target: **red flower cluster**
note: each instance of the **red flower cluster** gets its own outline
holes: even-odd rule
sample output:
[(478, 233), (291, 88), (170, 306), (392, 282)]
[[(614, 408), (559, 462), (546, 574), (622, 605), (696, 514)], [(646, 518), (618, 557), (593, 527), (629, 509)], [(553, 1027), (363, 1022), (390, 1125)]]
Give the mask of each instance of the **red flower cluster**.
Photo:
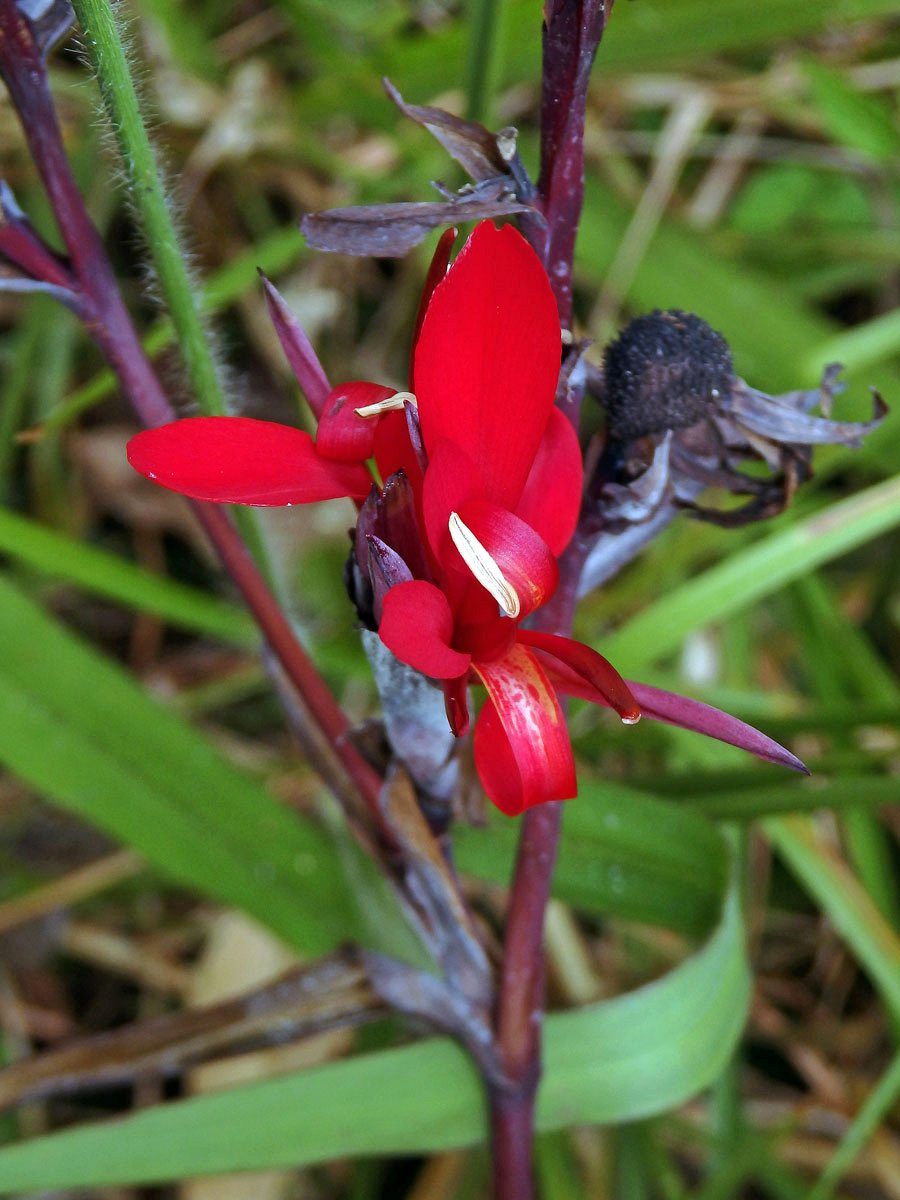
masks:
[[(357, 561), (367, 566), (379, 636), (399, 660), (443, 684), (448, 720), (457, 736), (469, 729), (468, 684), (480, 681), (487, 693), (474, 733), (476, 765), (489, 798), (509, 816), (544, 801), (571, 798), (578, 790), (571, 745), (557, 693), (580, 696), (612, 708), (629, 724), (645, 715), (716, 736), (772, 760), (803, 769), (794, 756), (746, 725), (698, 702), (623, 681), (611, 665), (591, 648), (570, 639), (523, 628), (522, 621), (550, 598), (558, 584), (558, 559), (574, 533), (581, 502), (583, 464), (575, 431), (554, 404), (562, 348), (556, 303), (541, 262), (515, 229), (480, 223), (448, 271), (451, 237), (443, 237), (430, 274), (416, 332), (409, 393), (362, 382), (345, 384), (330, 393), (315, 438), (287, 426), (241, 418), (191, 418), (139, 434), (129, 445), (129, 460), (138, 471), (164, 486), (201, 500), (258, 505), (291, 505), (347, 495), (360, 503), (373, 489), (366, 462), (374, 458), (385, 487), (374, 495), (381, 522), (359, 523), (366, 547), (357, 546)], [(387, 520), (388, 495), (404, 495), (403, 519)]]

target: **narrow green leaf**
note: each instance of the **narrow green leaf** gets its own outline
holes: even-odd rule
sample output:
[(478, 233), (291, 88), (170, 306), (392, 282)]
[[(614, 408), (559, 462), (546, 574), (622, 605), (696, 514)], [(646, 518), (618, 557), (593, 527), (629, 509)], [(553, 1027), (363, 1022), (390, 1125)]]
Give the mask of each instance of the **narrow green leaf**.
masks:
[[(641, 921), (696, 936), (705, 936), (718, 919), (728, 867), (728, 851), (717, 829), (696, 811), (616, 785), (583, 779), (578, 799), (567, 805), (553, 888), (554, 895), (585, 912)], [(454, 835), (455, 854), (461, 870), (502, 883), (509, 878), (518, 836), (517, 823), (495, 819), (488, 830), (459, 828)]]
[(686, 634), (743, 609), (817, 567), (895, 527), (900, 521), (900, 479), (895, 478), (874, 486), (803, 521), (781, 527), (659, 599), (606, 639), (603, 652), (627, 675), (677, 650)]
[(836, 141), (876, 159), (884, 159), (894, 157), (900, 148), (900, 139), (891, 107), (880, 97), (862, 92), (840, 73), (831, 69), (816, 59), (808, 58), (802, 63), (810, 87), (813, 101), (828, 134)]
[(895, 1019), (900, 1017), (900, 939), (835, 848), (825, 841), (810, 818), (796, 816), (770, 819), (763, 828), (777, 851), (826, 915), (874, 984)]
[(355, 927), (336, 850), (324, 832), (280, 805), (257, 781), (230, 765), (201, 735), (150, 699), (127, 674), (63, 629), (0, 575), (0, 761), (43, 794), (136, 849), (170, 877), (225, 904), (241, 907), (306, 952), (323, 952), (351, 934)]
[(39, 571), (135, 609), (156, 614), (178, 626), (246, 646), (257, 645), (259, 638), (255, 625), (244, 611), (203, 592), (154, 573), (6, 509), (0, 508), (0, 552)]
[[(160, 1181), (235, 1170), (303, 1165), (349, 1155), (426, 1153), (476, 1143), (485, 1137), (485, 1104), (475, 1069), (457, 1046), (447, 1040), (429, 1040), (328, 1065), (243, 1088), (165, 1105), (110, 1122), (67, 1130), (0, 1150), (0, 1192)], [(733, 882), (720, 926), (700, 950), (663, 978), (622, 997), (546, 1018), (544, 1075), (538, 1099), (537, 1126), (544, 1132), (584, 1123), (609, 1123), (636, 1120), (673, 1107), (709, 1084), (727, 1061), (744, 1025), (749, 998), (749, 981), (736, 888)]]

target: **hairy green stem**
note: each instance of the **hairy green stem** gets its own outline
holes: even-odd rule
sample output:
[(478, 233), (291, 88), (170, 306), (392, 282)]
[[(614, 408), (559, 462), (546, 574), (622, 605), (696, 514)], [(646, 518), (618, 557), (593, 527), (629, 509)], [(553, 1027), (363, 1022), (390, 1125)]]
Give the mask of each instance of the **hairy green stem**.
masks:
[(74, 0), (74, 8), (83, 32), (85, 45), (97, 75), (103, 102), (118, 141), (127, 177), (130, 198), (139, 217), (185, 361), (188, 375), (200, 406), (206, 415), (226, 414), (227, 406), (201, 318), (199, 300), (195, 293), (165, 195), (165, 188), (143, 119), (114, 13), (108, 0)]
[[(206, 415), (226, 415), (228, 406), (217, 372), (214, 356), (203, 324), (199, 296), (194, 288), (166, 196), (165, 186), (143, 118), (114, 12), (108, 0), (74, 0), (74, 7), (97, 78), (106, 113), (115, 132), (128, 181), (129, 196), (139, 218), (177, 340), (183, 354), (188, 377), (199, 406)], [(235, 521), (252, 554), (271, 583), (272, 576), (257, 516), (247, 509), (235, 510)]]

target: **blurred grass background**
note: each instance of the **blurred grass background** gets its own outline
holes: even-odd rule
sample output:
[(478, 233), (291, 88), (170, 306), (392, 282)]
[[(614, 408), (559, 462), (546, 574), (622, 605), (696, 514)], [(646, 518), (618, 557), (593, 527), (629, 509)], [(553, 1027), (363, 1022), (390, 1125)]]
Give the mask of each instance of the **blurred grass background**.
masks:
[[(545, 1200), (704, 1197), (900, 1197), (896, 1032), (900, 1008), (900, 902), (897, 885), (900, 752), (900, 446), (894, 414), (860, 451), (821, 451), (816, 478), (777, 521), (735, 532), (678, 521), (630, 568), (582, 605), (578, 629), (627, 675), (694, 693), (758, 724), (808, 761), (814, 778), (796, 782), (721, 745), (657, 725), (625, 732), (591, 709), (572, 716), (583, 794), (571, 812), (548, 930), (552, 1007), (566, 1010), (657, 978), (716, 924), (728, 868), (717, 826), (739, 847), (754, 986), (747, 1034), (708, 1093), (670, 1113), (621, 1125), (546, 1133), (538, 1151)], [(181, 502), (130, 474), (122, 450), (134, 423), (75, 319), (45, 298), (0, 297), (0, 549), (5, 559), (0, 627), (0, 756), (10, 769), (0, 780), (0, 1022), (6, 1059), (251, 985), (290, 961), (282, 942), (232, 913), (241, 908), (307, 954), (352, 934), (375, 937), (349, 910), (334, 844), (322, 831), (320, 787), (289, 739), (243, 618)], [(576, 312), (595, 355), (629, 315), (659, 306), (695, 310), (730, 339), (739, 374), (770, 393), (815, 385), (826, 362), (843, 361), (849, 383), (838, 416), (867, 417), (871, 384), (896, 408), (900, 375), (900, 18), (885, 0), (845, 0), (827, 10), (811, 0), (619, 0), (599, 55), (587, 116), (587, 202), (577, 251)], [(525, 161), (535, 168), (540, 46), (537, 0), (344, 0), (134, 0), (124, 11), (142, 88), (234, 404), (252, 416), (307, 420), (266, 316), (255, 267), (271, 275), (305, 325), (332, 379), (373, 378), (403, 386), (409, 334), (429, 248), (396, 263), (334, 258), (305, 251), (296, 223), (303, 212), (338, 204), (431, 198), (430, 179), (460, 185), (457, 168), (383, 97), (379, 78), (387, 74), (407, 99), (518, 127)], [(351, 512), (340, 503), (267, 515), (266, 531), (297, 621), (350, 714), (361, 720), (375, 712), (375, 696), (339, 580)], [(189, 413), (191, 398), (97, 110), (97, 95), (72, 42), (52, 58), (52, 79), (76, 171), (171, 393)], [(234, 1181), (172, 1185), (152, 1195), (462, 1199), (486, 1194), (483, 1153), (453, 1150), (398, 1161), (375, 1157)], [(11, 1140), (210, 1086), (196, 1074), (23, 1109), (0, 1132)], [(490, 931), (502, 920), (512, 826), (458, 836), (473, 903)], [(2, 172), (28, 214), (54, 236), (13, 114), (0, 103)], [(352, 1040), (344, 1032), (261, 1066), (260, 1073), (341, 1058)], [(151, 707), (107, 660), (120, 662), (164, 705)], [(286, 823), (285, 806), (318, 820)]]

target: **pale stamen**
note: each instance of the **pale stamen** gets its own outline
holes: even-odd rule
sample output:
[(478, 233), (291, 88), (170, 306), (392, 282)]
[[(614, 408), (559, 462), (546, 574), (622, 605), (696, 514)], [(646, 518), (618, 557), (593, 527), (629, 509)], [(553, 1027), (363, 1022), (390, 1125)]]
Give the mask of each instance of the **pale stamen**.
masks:
[(515, 618), (519, 616), (521, 606), (518, 594), (505, 578), (496, 562), (470, 529), (466, 526), (455, 512), (451, 512), (449, 519), (449, 531), (454, 544), (476, 579), (495, 599), (507, 617)]
[(391, 411), (402, 410), (407, 402), (417, 408), (417, 398), (413, 393), (406, 391), (401, 391), (378, 402), (359, 408), (353, 409), (356, 415), (363, 418), (375, 417)]

